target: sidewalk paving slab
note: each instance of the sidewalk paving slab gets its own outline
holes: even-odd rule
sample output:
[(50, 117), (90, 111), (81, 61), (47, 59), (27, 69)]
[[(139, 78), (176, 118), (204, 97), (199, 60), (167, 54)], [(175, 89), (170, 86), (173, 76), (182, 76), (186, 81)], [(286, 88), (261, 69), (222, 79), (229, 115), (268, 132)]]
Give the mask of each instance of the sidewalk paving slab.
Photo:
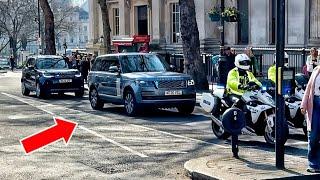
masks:
[(231, 149), (227, 150), (222, 150), (218, 152), (213, 152), (213, 155), (189, 160), (184, 165), (184, 167), (192, 179), (232, 179), (236, 180), (249, 179), (305, 179), (305, 178), (312, 179), (320, 179), (320, 174), (311, 174), (306, 171), (307, 165), (307, 158), (298, 156), (289, 155), (285, 155), (285, 165), (286, 169), (280, 170), (275, 167), (275, 153), (261, 150), (245, 148), (241, 148), (239, 153), (240, 159), (236, 159), (232, 157)]

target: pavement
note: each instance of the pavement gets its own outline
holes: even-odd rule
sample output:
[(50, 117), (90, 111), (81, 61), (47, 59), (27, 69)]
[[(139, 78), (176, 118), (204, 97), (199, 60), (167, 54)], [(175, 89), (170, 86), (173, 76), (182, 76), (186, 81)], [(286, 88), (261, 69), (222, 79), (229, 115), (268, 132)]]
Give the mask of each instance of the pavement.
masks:
[(258, 150), (253, 148), (241, 148), (240, 146), (239, 159), (233, 158), (231, 150), (217, 153), (213, 153), (213, 155), (201, 157), (189, 160), (184, 165), (184, 167), (191, 177), (193, 179), (235, 179), (239, 180), (246, 179), (290, 179), (309, 178), (316, 179), (320, 178), (320, 174), (312, 174), (307, 172), (306, 169), (307, 159), (304, 157), (289, 155), (285, 155), (285, 169), (277, 169), (275, 166), (275, 152), (267, 152), (262, 150)]

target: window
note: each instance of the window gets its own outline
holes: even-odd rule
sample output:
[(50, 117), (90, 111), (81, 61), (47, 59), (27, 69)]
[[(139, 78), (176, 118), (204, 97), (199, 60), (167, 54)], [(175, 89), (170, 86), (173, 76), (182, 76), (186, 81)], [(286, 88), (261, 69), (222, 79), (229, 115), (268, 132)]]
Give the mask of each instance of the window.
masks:
[(88, 36), (84, 36), (84, 41), (87, 42), (88, 42)]
[(242, 20), (238, 22), (238, 43), (241, 44), (248, 44), (249, 40), (248, 34), (249, 36), (248, 27), (249, 29), (248, 18), (248, 8), (249, 8), (248, 4), (248, 0), (238, 0), (238, 9), (241, 13), (240, 14), (240, 20)]
[(180, 8), (178, 3), (173, 3), (170, 5), (171, 13), (171, 42), (174, 43), (178, 43), (180, 35)]
[(113, 35), (117, 36), (118, 34), (119, 36), (119, 8), (114, 8), (113, 11)]
[(109, 67), (112, 66), (117, 66), (119, 65), (119, 61), (117, 57), (113, 56), (109, 56), (111, 57), (104, 57), (97, 59), (96, 60), (94, 64), (93, 63), (92, 71), (107, 71), (105, 72), (109, 71)]
[(87, 26), (83, 26), (85, 27), (83, 28), (84, 32), (87, 32)]

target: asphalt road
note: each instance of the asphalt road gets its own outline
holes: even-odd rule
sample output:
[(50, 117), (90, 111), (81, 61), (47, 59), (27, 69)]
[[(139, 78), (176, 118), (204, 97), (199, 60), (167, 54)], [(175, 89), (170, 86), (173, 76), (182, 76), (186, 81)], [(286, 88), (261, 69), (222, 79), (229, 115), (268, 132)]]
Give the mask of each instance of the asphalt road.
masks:
[[(123, 107), (107, 104), (102, 111), (91, 110), (87, 94), (82, 98), (75, 98), (71, 93), (63, 96), (54, 95), (48, 100), (39, 100), (32, 94), (28, 97), (20, 95), (20, 72), (0, 73), (0, 179), (60, 179), (64, 178), (71, 179), (189, 179), (183, 167), (184, 162), (191, 159), (209, 155), (221, 151), (230, 151), (230, 141), (221, 141), (214, 136), (211, 130), (209, 119), (198, 106), (191, 116), (183, 116), (174, 110), (159, 110), (144, 112), (140, 116), (133, 118), (125, 116)], [(61, 140), (29, 155), (25, 154), (19, 140), (54, 125), (53, 116), (58, 116), (79, 123), (67, 147)], [(307, 150), (307, 144), (302, 135), (302, 130), (291, 130), (291, 139), (287, 141), (286, 153), (295, 156), (306, 156)], [(263, 137), (246, 136), (242, 135), (240, 139), (240, 155), (242, 146), (260, 149), (267, 153), (273, 153), (275, 148), (265, 145)]]

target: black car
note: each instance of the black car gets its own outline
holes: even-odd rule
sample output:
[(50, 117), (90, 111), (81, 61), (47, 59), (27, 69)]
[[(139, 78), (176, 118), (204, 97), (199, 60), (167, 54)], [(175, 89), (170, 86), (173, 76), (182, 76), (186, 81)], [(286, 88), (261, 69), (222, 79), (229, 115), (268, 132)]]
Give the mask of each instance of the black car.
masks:
[(30, 91), (35, 91), (37, 97), (43, 98), (47, 97), (52, 93), (57, 93), (62, 94), (66, 92), (74, 92), (76, 97), (82, 97), (84, 93), (84, 82), (80, 72), (75, 69), (69, 69), (67, 64), (65, 60), (60, 56), (42, 55), (29, 57), (27, 61), (25, 66), (22, 71), (21, 85), (22, 95), (29, 95)]

